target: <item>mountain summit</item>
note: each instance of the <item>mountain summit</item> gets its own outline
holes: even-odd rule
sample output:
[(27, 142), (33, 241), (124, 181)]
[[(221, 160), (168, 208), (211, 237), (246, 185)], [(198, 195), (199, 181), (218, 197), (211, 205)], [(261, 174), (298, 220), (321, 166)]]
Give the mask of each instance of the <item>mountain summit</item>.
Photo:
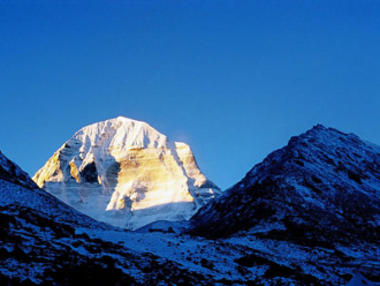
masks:
[(37, 184), (75, 208), (97, 219), (118, 226), (134, 229), (157, 220), (181, 220), (188, 219), (195, 213), (197, 209), (216, 196), (220, 194), (220, 189), (203, 175), (199, 169), (190, 148), (187, 144), (178, 142), (170, 142), (165, 135), (160, 133), (146, 123), (122, 117), (112, 119), (89, 125), (76, 132), (73, 137), (61, 146), (47, 162), (35, 175), (33, 179)]

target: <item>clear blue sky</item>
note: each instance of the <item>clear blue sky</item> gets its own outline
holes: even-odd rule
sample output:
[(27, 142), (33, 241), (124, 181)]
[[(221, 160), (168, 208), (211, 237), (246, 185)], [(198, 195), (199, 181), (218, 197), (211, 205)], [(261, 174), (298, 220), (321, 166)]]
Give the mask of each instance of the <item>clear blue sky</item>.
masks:
[(380, 145), (380, 1), (187, 1), (20, 1), (0, 0), (0, 118), (1, 122), (0, 149), (32, 175), (75, 131), (87, 124), (121, 115), (147, 122), (173, 140), (185, 141), (190, 144), (202, 170), (223, 189), (237, 182), (255, 164), (259, 162), (270, 152), (286, 144), (289, 138), (306, 130), (319, 123), (353, 133)]

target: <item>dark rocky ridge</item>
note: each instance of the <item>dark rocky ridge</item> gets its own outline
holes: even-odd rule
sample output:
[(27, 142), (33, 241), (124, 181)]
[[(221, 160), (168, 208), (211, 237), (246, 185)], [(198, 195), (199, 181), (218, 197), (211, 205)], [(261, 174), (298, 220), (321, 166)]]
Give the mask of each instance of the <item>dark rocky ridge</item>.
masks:
[(261, 225), (280, 224), (281, 228), (266, 232), (263, 236), (288, 240), (311, 245), (328, 245), (334, 242), (351, 244), (353, 240), (374, 243), (378, 242), (380, 238), (380, 148), (364, 141), (354, 134), (346, 134), (334, 129), (318, 125), (301, 135), (291, 138), (287, 146), (272, 153), (262, 162), (249, 171), (244, 178), (230, 189), (220, 198), (201, 208), (191, 220), (190, 233), (211, 238), (226, 237), (240, 231)]
[(38, 188), (36, 184), (31, 179), (26, 172), (22, 171), (20, 167), (19, 167), (13, 162), (4, 156), (2, 152), (0, 150), (0, 179), (31, 189), (34, 188)]

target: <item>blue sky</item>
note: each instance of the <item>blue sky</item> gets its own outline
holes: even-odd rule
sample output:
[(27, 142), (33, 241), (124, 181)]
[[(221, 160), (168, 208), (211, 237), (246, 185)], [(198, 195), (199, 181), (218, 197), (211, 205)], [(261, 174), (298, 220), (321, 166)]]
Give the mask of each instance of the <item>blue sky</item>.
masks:
[(0, 95), (1, 113), (0, 150), (32, 175), (73, 133), (84, 125), (121, 115), (147, 122), (173, 140), (184, 141), (190, 144), (201, 168), (211, 180), (223, 188), (229, 187), (243, 177), (252, 166), (260, 161), (270, 152), (286, 144), (289, 138), (306, 130), (319, 123), (357, 134), (367, 140), (380, 144), (380, 1), (114, 1), (0, 1)]

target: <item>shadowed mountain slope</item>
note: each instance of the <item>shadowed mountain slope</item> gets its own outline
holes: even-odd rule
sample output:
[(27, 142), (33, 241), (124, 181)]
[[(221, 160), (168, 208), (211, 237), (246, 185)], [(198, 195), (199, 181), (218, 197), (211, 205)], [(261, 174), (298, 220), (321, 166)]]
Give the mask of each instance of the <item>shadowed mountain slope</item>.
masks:
[(334, 129), (318, 125), (301, 135), (291, 138), (287, 146), (272, 153), (259, 164), (249, 171), (245, 177), (218, 199), (201, 208), (191, 220), (192, 228), (191, 232), (209, 237), (223, 237), (254, 226), (276, 224), (278, 229), (269, 232), (267, 236), (276, 236), (306, 243), (325, 244), (334, 240), (349, 243), (354, 239), (372, 242), (379, 241), (380, 211), (380, 147), (365, 142), (353, 134), (346, 134)]

